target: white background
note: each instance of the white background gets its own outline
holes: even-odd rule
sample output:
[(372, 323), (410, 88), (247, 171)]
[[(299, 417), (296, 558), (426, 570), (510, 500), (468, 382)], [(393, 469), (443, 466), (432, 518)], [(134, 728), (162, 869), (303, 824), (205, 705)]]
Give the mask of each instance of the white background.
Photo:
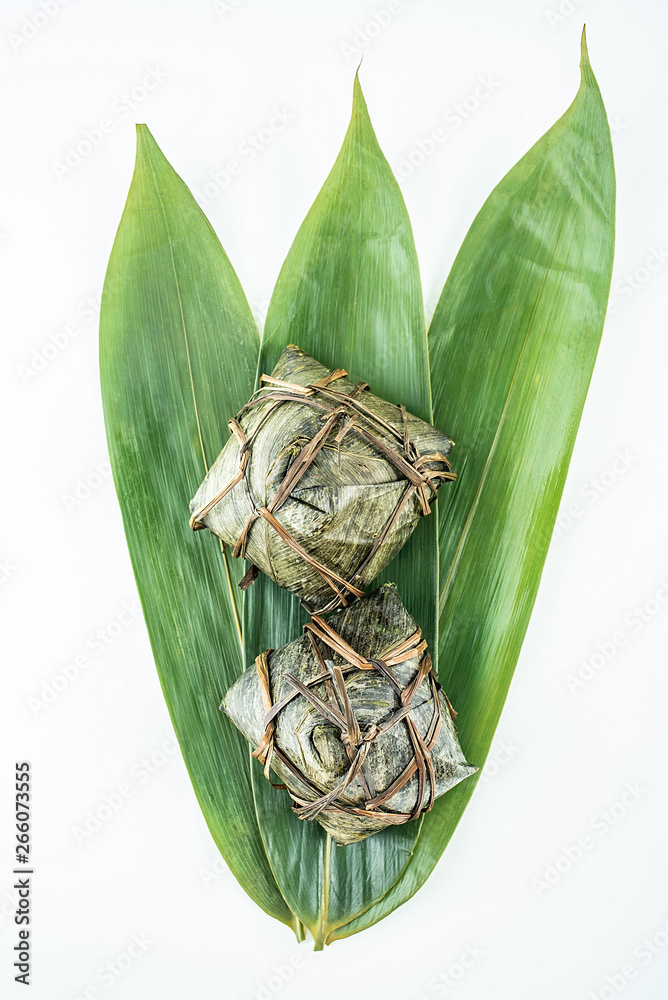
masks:
[[(357, 982), (369, 997), (554, 1000), (617, 996), (662, 1000), (668, 985), (668, 921), (666, 828), (668, 556), (666, 549), (666, 105), (667, 13), (659, 0), (456, 2), (404, 0), (381, 32), (364, 28), (384, 1), (309, 3), (238, 0), (229, 3), (68, 0), (43, 24), (38, 3), (13, 0), (0, 5), (2, 175), (0, 214), (4, 356), (0, 380), (4, 444), (0, 560), (5, 692), (2, 698), (0, 793), (0, 979), (3, 996), (25, 995), (13, 979), (12, 784), (14, 759), (31, 759), (34, 773), (33, 999), (97, 996), (115, 1000), (344, 996)], [(135, 121), (146, 122), (174, 167), (193, 190), (218, 184), (206, 207), (261, 323), (281, 261), (338, 152), (348, 121), (354, 70), (363, 51), (362, 83), (380, 143), (394, 169), (438, 126), (447, 139), (401, 182), (414, 228), (429, 316), (466, 229), (495, 183), (570, 104), (578, 85), (579, 35), (586, 19), (591, 59), (612, 123), (618, 179), (618, 234), (613, 300), (563, 499), (561, 520), (486, 775), (439, 866), (416, 898), (364, 934), (316, 954), (255, 907), (218, 859), (178, 752), (171, 752), (170, 725), (141, 618), (117, 504), (108, 475), (97, 369), (97, 305), (107, 260), (133, 170)], [(133, 793), (101, 828), (81, 843), (76, 828), (124, 782)], [(113, 126), (91, 153), (64, 175), (54, 165), (105, 117)], [(272, 121), (276, 108), (293, 118), (250, 163), (239, 148)], [(97, 972), (126, 952), (135, 934), (151, 942), (120, 978), (105, 986)], [(88, 663), (43, 709), (32, 702), (82, 654)], [(482, 77), (494, 83), (491, 94), (455, 126), (444, 117), (474, 93)], [(151, 69), (164, 78), (131, 110), (120, 105)], [(243, 166), (226, 187), (211, 179), (232, 158)], [(567, 682), (594, 655), (597, 669), (574, 691)], [(61, 346), (42, 368), (37, 360), (56, 333)], [(458, 962), (467, 947), (479, 956), (465, 972)], [(590, 845), (576, 861), (573, 845), (585, 835)], [(110, 642), (97, 653), (93, 637), (100, 628)], [(144, 781), (141, 760), (153, 756), (153, 774)], [(610, 657), (610, 644), (621, 631), (625, 642)], [(553, 864), (552, 886), (540, 887)]]

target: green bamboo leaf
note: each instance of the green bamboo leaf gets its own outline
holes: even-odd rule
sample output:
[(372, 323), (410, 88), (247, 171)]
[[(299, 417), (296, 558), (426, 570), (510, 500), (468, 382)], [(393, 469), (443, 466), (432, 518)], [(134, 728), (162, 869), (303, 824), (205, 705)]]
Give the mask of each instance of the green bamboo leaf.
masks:
[[(456, 489), (442, 492), (439, 499), (440, 547), (441, 680), (458, 712), (460, 739), (469, 759), (481, 767), (489, 750), (529, 622), (601, 336), (611, 280), (614, 240), (615, 179), (609, 128), (600, 92), (591, 68), (583, 32), (580, 90), (567, 112), (500, 182), (474, 221), (446, 283), (429, 332), (436, 423), (453, 429), (459, 478)], [(416, 850), (400, 881), (377, 906), (332, 935), (332, 939), (358, 932), (394, 910), (421, 886), (442, 854), (474, 789), (471, 779), (442, 797), (425, 819)]]
[(110, 259), (103, 293), (100, 332), (101, 380), (109, 450), (132, 563), (162, 687), (193, 786), (216, 844), (245, 890), (265, 911), (287, 923), (296, 924), (273, 878), (259, 831), (253, 803), (248, 745), (218, 709), (220, 698), (243, 669), (239, 572), (212, 536), (195, 535), (188, 526), (188, 504), (207, 469), (228, 437), (227, 420), (244, 403), (253, 389), (260, 339), (241, 286), (217, 238), (184, 183), (171, 168), (145, 126), (138, 126), (137, 160), (131, 188)]
[[(431, 409), (426, 334), (421, 287), (411, 227), (403, 199), (371, 126), (360, 85), (355, 79), (352, 119), (340, 155), (297, 235), (280, 274), (269, 308), (261, 355), (261, 371), (270, 372), (286, 342), (294, 342), (327, 366), (346, 368), (352, 378), (368, 382), (374, 392), (430, 421)], [(271, 789), (258, 766), (253, 772), (253, 784), (261, 831), (274, 874), (289, 906), (312, 931), (318, 949), (330, 933), (381, 898), (401, 874), (409, 859), (420, 828), (420, 821), (387, 830), (359, 844), (336, 848), (318, 824), (299, 821), (291, 811), (289, 797)], [(423, 519), (411, 539), (381, 578), (394, 580), (408, 609), (419, 622), (434, 654), (437, 650), (437, 524), (434, 516)], [(261, 576), (247, 595), (245, 637), (247, 663), (266, 648), (277, 648), (296, 637), (305, 618), (294, 598)]]

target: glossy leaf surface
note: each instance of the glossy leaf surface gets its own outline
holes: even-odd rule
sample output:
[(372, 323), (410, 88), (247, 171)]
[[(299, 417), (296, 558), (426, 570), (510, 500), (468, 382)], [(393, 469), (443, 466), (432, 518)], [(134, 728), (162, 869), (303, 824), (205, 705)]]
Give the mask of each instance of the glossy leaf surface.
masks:
[(294, 922), (271, 872), (258, 829), (251, 788), (248, 745), (218, 709), (222, 694), (242, 671), (240, 592), (235, 584), (244, 568), (223, 554), (214, 537), (193, 533), (188, 524), (188, 504), (210, 464), (229, 436), (227, 422), (253, 391), (260, 337), (238, 280), (217, 238), (187, 188), (169, 165), (145, 126), (139, 126), (136, 166), (129, 195), (111, 255), (103, 293), (100, 334), (101, 379), (108, 443), (131, 559), (160, 679), (188, 771), (211, 833), (234, 874), (256, 902), (279, 920)]
[(437, 506), (380, 578), (393, 580), (429, 642), (444, 688), (458, 711), (460, 741), (468, 759), (481, 767), (491, 744), (528, 625), (600, 340), (612, 271), (615, 184), (609, 129), (583, 39), (581, 88), (568, 111), (501, 181), (474, 220), (443, 291), (427, 339), (413, 237), (403, 200), (376, 140), (357, 80), (351, 123), (339, 158), (291, 247), (271, 301), (262, 349), (240, 284), (206, 220), (145, 129), (140, 131), (137, 167), (105, 282), (101, 324), (101, 366), (108, 439), (130, 552), (163, 689), (196, 793), (217, 844), (237, 878), (260, 906), (301, 933), (303, 920), (319, 946), (364, 929), (401, 905), (421, 886), (441, 856), (474, 789), (470, 778), (438, 800), (427, 817), (345, 848), (335, 848), (318, 825), (297, 820), (286, 795), (271, 788), (242, 738), (217, 709), (222, 694), (259, 652), (295, 639), (305, 618), (295, 598), (261, 576), (243, 599), (235, 585), (245, 567), (222, 552), (212, 535), (188, 529), (188, 502), (228, 436), (227, 421), (249, 397), (260, 373), (270, 371), (284, 346), (291, 341), (330, 367), (338, 367), (453, 436), (457, 484), (442, 487)]
[[(590, 65), (583, 34), (580, 89), (571, 107), (500, 182), (473, 222), (442, 293), (429, 332), (435, 422), (452, 427), (459, 477), (456, 490), (442, 491), (439, 500), (440, 568), (440, 679), (457, 711), (460, 739), (469, 760), (482, 768), (490, 747), (515, 668), (534, 603), (602, 333), (611, 279), (614, 243), (615, 181), (610, 134), (602, 99)], [(378, 905), (334, 936), (357, 932), (391, 912), (421, 886), (443, 853), (475, 786), (475, 777), (443, 796), (424, 820), (416, 850), (400, 881)]]
[[(431, 417), (426, 331), (419, 272), (410, 223), (400, 191), (377, 142), (360, 87), (356, 79), (351, 122), (337, 161), (298, 233), (282, 269), (269, 308), (261, 355), (261, 371), (270, 372), (286, 342), (293, 342), (331, 368), (345, 367), (352, 379), (368, 382), (374, 393), (394, 402), (403, 402), (409, 411), (429, 421)], [(381, 898), (402, 874), (420, 829), (420, 821), (389, 829), (359, 844), (336, 848), (318, 824), (300, 821), (291, 813), (289, 796), (276, 794), (257, 767), (253, 777), (258, 815), (270, 862), (288, 903), (310, 930), (320, 948), (330, 933)], [(412, 538), (379, 579), (395, 581), (406, 605), (435, 650), (437, 609), (436, 517), (422, 519)], [(277, 648), (296, 637), (305, 618), (295, 598), (261, 577), (247, 595), (245, 638), (248, 663), (265, 648)]]

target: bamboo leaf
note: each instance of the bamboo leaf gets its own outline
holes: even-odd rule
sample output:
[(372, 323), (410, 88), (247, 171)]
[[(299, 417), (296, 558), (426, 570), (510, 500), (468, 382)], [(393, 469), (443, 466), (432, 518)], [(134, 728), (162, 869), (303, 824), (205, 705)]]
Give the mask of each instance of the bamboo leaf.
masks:
[[(446, 283), (429, 331), (435, 422), (453, 428), (459, 476), (456, 490), (442, 492), (439, 499), (440, 549), (441, 680), (458, 712), (460, 739), (469, 759), (481, 767), (489, 750), (529, 622), (601, 336), (610, 285), (613, 258), (615, 182), (610, 135), (602, 99), (590, 65), (583, 32), (580, 90), (567, 112), (500, 182), (474, 221)], [(442, 854), (474, 789), (470, 779), (441, 798), (425, 819), (416, 850), (400, 881), (377, 906), (331, 935), (332, 939), (358, 932), (391, 912), (420, 888)]]
[(276, 885), (260, 837), (251, 788), (249, 746), (218, 709), (220, 698), (242, 670), (241, 603), (237, 586), (241, 568), (230, 561), (213, 538), (193, 534), (188, 525), (188, 504), (207, 468), (228, 438), (227, 420), (245, 402), (253, 388), (260, 340), (239, 281), (216, 237), (184, 183), (171, 168), (145, 126), (138, 126), (137, 160), (130, 192), (113, 248), (104, 287), (100, 331), (101, 380), (109, 450), (132, 563), (162, 687), (193, 786), (216, 844), (247, 893), (269, 914), (296, 927), (293, 916)]
[[(402, 196), (375, 137), (358, 80), (355, 80), (352, 118), (340, 155), (300, 230), (281, 270), (269, 309), (261, 355), (261, 371), (270, 372), (286, 342), (294, 342), (328, 367), (345, 367), (353, 379), (369, 382), (373, 392), (430, 421), (431, 409), (426, 336), (420, 280), (411, 227)], [(273, 871), (287, 903), (312, 932), (318, 949), (330, 933), (379, 900), (401, 874), (409, 859), (420, 827), (419, 821), (386, 830), (361, 843), (341, 848), (331, 844), (319, 824), (299, 821), (291, 811), (289, 798), (270, 788), (259, 767), (253, 770), (253, 784), (260, 827)], [(437, 646), (437, 524), (434, 516), (423, 519), (409, 542), (381, 578), (394, 580), (408, 609), (420, 623), (435, 655)], [(277, 648), (298, 636), (305, 617), (294, 598), (261, 577), (248, 593), (246, 607), (246, 662), (266, 648)]]
[[(439, 800), (423, 822), (392, 829), (348, 848), (334, 848), (318, 825), (297, 821), (286, 797), (270, 788), (240, 735), (216, 709), (221, 695), (259, 651), (294, 639), (304, 619), (295, 599), (261, 577), (243, 601), (235, 585), (243, 568), (223, 555), (212, 537), (192, 536), (184, 512), (204, 472), (227, 438), (226, 421), (249, 397), (258, 368), (258, 337), (243, 293), (224, 253), (189, 193), (145, 130), (140, 131), (137, 167), (105, 281), (101, 327), (102, 382), (109, 447), (135, 573), (165, 696), (195, 789), (215, 840), (242, 885), (263, 908), (301, 933), (304, 920), (317, 945), (357, 932), (391, 912), (420, 887), (440, 857), (473, 790), (471, 779)], [(434, 422), (456, 438), (457, 487), (441, 491), (438, 516), (425, 519), (382, 579), (394, 579), (409, 610), (423, 626), (445, 687), (458, 709), (461, 741), (469, 759), (482, 766), (499, 718), (531, 612), (601, 334), (611, 274), (614, 221), (614, 176), (607, 120), (583, 39), (582, 84), (573, 106), (500, 183), (474, 222), (446, 284), (428, 336), (434, 391)], [(318, 359), (371, 383), (373, 390), (431, 421), (428, 357), (417, 263), (406, 208), (373, 132), (357, 80), (352, 119), (340, 156), (292, 246), (272, 299), (258, 371), (270, 371), (285, 343), (294, 341)]]

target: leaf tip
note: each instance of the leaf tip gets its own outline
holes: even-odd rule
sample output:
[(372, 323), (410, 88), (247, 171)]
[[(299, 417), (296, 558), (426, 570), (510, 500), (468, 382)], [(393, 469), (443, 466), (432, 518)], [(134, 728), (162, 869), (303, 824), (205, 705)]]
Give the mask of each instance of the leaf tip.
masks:
[(581, 80), (583, 84), (596, 84), (596, 82), (589, 57), (586, 36), (586, 24), (583, 25), (580, 48), (580, 60)]
[(150, 142), (154, 143), (155, 141), (147, 125), (143, 123), (136, 123), (135, 127), (136, 131), (137, 148), (139, 149), (143, 143)]
[(359, 69), (361, 65), (361, 61), (357, 69), (355, 75), (353, 89), (353, 117), (361, 114), (365, 117), (368, 117), (368, 110), (359, 79)]
[(164, 162), (171, 170), (171, 167), (147, 125), (143, 123), (136, 123), (136, 154), (137, 162), (150, 160), (155, 164)]

